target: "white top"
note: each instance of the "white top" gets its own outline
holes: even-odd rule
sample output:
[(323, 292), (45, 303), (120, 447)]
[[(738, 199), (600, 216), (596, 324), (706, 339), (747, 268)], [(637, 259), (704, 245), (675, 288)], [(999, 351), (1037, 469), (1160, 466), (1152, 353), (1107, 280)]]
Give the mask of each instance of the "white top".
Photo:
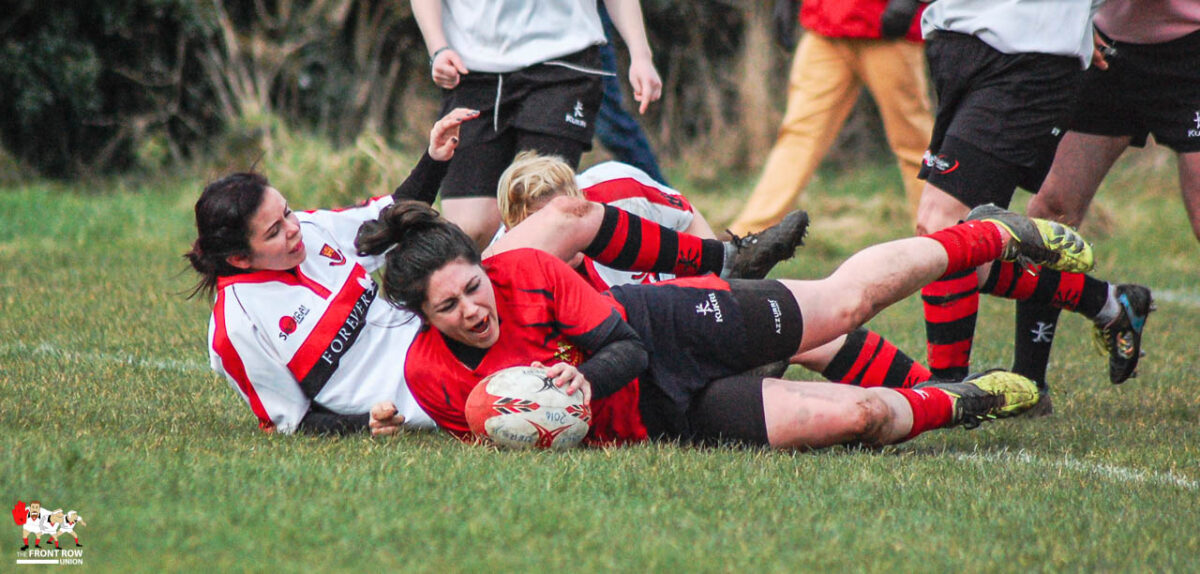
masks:
[(1085, 69), (1090, 64), (1093, 48), (1092, 17), (1104, 0), (939, 0), (929, 5), (923, 14), (921, 23), (923, 37), (934, 31), (941, 30), (973, 35), (1002, 53), (1038, 53), (1077, 57)]
[(264, 430), (292, 433), (309, 409), (310, 401), (301, 387), (319, 388), (315, 401), (339, 414), (363, 414), (379, 401), (393, 400), (409, 427), (434, 428), (433, 420), (416, 404), (404, 380), (404, 359), (421, 323), (414, 314), (395, 308), (377, 296), (377, 287), (368, 274), (383, 265), (383, 257), (357, 257), (353, 241), (361, 222), (376, 218), (382, 209), (392, 203), (391, 195), (369, 201), (364, 206), (338, 211), (298, 212), (307, 259), (293, 272), (263, 271), (221, 278), (209, 329), (210, 364), (215, 371), (225, 376), (254, 412)]
[(497, 73), (510, 72), (574, 53), (593, 45), (607, 43), (595, 0), (443, 0), (442, 26), (447, 42), (461, 57), (467, 70)]
[(25, 531), (36, 532), (41, 532), (42, 528), (47, 524), (52, 512), (42, 506), (37, 514), (34, 514), (31, 509), (27, 509), (27, 516), (26, 521), (23, 527)]

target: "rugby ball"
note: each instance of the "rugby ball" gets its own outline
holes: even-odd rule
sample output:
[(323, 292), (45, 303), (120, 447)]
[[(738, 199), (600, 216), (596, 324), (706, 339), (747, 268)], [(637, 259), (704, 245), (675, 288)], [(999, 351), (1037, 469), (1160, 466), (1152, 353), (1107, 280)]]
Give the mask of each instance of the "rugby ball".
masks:
[(512, 367), (489, 375), (473, 389), (466, 402), (465, 413), (469, 427), (476, 436), (504, 447), (520, 449), (566, 449), (578, 445), (590, 430), (591, 408), (583, 402), (583, 395), (580, 391), (567, 396), (565, 390), (554, 385), (544, 369), (531, 367)]

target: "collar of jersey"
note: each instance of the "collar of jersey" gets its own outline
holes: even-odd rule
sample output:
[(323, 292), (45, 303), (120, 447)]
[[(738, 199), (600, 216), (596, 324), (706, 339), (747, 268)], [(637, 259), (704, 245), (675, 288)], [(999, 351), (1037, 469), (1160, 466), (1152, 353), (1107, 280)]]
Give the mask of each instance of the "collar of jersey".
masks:
[(241, 274), (226, 276), (218, 278), (217, 289), (223, 289), (229, 285), (277, 282), (293, 286), (300, 286), (310, 289), (320, 296), (326, 298), (331, 294), (330, 290), (303, 274), (298, 267), (287, 271), (265, 270)]

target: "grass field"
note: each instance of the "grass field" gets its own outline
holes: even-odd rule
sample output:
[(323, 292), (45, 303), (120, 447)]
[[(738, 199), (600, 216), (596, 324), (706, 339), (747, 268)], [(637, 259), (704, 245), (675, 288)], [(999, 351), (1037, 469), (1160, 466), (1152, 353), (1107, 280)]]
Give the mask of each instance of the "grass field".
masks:
[[(385, 440), (266, 435), (257, 430), (250, 412), (225, 382), (208, 372), (205, 350), (208, 304), (183, 297), (194, 279), (181, 258), (192, 236), (191, 210), (200, 177), (141, 184), (114, 181), (66, 187), (45, 182), (0, 188), (0, 503), (40, 499), (50, 508), (77, 509), (88, 522), (80, 531), (84, 567), (100, 571), (361, 571), (365, 568), (441, 571), (1109, 571), (1200, 572), (1200, 352), (1200, 248), (1186, 225), (1170, 156), (1152, 151), (1125, 158), (1106, 184), (1086, 232), (1097, 242), (1098, 274), (1154, 287), (1159, 309), (1149, 322), (1141, 377), (1117, 388), (1106, 382), (1105, 359), (1090, 348), (1090, 326), (1076, 316), (1063, 316), (1051, 371), (1057, 412), (1050, 418), (1003, 421), (971, 431), (939, 431), (882, 451), (839, 449), (807, 454), (649, 445), (633, 448), (545, 453), (502, 452), (463, 445), (440, 435), (408, 435)], [(851, 174), (823, 174), (803, 201), (815, 219), (808, 246), (777, 275), (810, 277), (829, 273), (844, 256), (867, 244), (908, 234), (911, 226), (891, 165)], [(1012, 303), (985, 298), (974, 352), (976, 367), (1006, 366), (1011, 361)], [(924, 344), (920, 304), (912, 297), (881, 315), (871, 325), (920, 358)], [(717, 225), (731, 218), (750, 178), (731, 178), (712, 184), (680, 183)], [(299, 208), (324, 199), (318, 187), (337, 174), (278, 169), (264, 167)], [(0, 570), (9, 571), (19, 557), (20, 527), (0, 528)]]

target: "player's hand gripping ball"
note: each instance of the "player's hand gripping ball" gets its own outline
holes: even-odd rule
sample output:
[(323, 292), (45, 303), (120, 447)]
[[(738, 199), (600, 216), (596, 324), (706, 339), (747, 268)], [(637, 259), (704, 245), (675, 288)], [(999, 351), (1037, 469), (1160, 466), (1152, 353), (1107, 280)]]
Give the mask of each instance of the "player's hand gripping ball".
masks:
[(590, 407), (583, 403), (582, 393), (578, 392), (568, 395), (547, 377), (545, 369), (530, 367), (512, 367), (492, 374), (480, 382), (468, 397), (465, 408), (466, 418), (470, 428), (476, 436), (507, 448), (566, 449), (576, 446), (588, 433), (591, 417)]

